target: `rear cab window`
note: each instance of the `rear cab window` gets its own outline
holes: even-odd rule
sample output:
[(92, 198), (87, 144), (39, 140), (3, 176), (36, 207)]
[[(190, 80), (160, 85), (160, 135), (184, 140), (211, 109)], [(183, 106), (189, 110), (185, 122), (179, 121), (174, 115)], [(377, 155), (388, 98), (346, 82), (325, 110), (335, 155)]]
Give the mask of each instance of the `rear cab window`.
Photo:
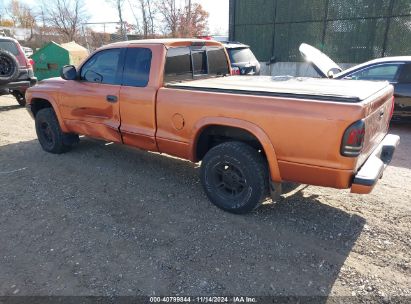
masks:
[(230, 74), (230, 70), (227, 57), (223, 47), (213, 46), (214, 47), (205, 46), (203, 47), (180, 47), (170, 48), (167, 52), (164, 77), (164, 82), (167, 83), (178, 82), (203, 78), (224, 76)]

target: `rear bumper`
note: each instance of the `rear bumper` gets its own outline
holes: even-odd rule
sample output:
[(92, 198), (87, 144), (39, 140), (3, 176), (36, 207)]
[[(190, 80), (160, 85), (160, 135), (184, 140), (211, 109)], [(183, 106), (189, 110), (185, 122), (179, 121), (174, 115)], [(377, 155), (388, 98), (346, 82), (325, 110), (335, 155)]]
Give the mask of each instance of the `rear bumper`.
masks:
[(394, 154), (396, 148), (400, 142), (400, 136), (388, 134), (363, 165), (355, 176), (352, 184), (351, 191), (352, 193), (365, 194), (369, 194), (373, 189), (379, 180), (382, 176), (385, 169), (391, 161)]
[(37, 78), (35, 77), (33, 77), (23, 81), (17, 81), (8, 83), (2, 86), (2, 88), (10, 90), (16, 90), (20, 91), (24, 93), (28, 88), (33, 86), (37, 84)]

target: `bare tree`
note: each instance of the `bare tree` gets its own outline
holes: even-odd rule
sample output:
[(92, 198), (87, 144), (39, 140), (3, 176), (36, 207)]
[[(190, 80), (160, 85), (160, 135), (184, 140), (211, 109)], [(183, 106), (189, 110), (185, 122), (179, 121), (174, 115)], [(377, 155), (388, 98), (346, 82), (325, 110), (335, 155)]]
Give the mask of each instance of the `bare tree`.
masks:
[(156, 10), (154, 6), (154, 2), (150, 0), (138, 0), (142, 18), (143, 30), (143, 34), (144, 38), (153, 37), (155, 36), (155, 16)]
[(165, 27), (165, 32), (169, 32), (172, 37), (178, 37), (179, 32), (178, 34), (179, 25), (181, 14), (181, 10), (177, 7), (176, 2), (176, 0), (160, 0), (158, 7), (160, 14), (162, 15)]
[(27, 5), (24, 3), (22, 3), (18, 0), (12, 0), (9, 4), (6, 10), (11, 19), (13, 20), (14, 26), (19, 27), (33, 29), (36, 23), (36, 15), (32, 9)]
[(5, 9), (7, 13), (10, 17), (12, 21), (13, 25), (12, 26), (30, 29), (31, 35), (29, 41), (33, 38), (34, 33), (34, 29), (36, 26), (36, 17), (37, 17), (35, 13), (27, 4), (23, 3), (18, 0), (11, 0), (9, 4)]
[(123, 5), (125, 1), (126, 0), (105, 0), (109, 3), (114, 7), (116, 8), (118, 13), (120, 25), (120, 33), (123, 38), (125, 38), (127, 37), (126, 30), (124, 26), (123, 13)]
[(86, 22), (87, 16), (83, 9), (84, 5), (84, 0), (50, 0), (46, 3), (43, 3), (44, 20), (48, 25), (56, 30), (56, 32), (64, 36), (65, 40), (69, 41), (73, 41), (79, 36), (82, 23)]

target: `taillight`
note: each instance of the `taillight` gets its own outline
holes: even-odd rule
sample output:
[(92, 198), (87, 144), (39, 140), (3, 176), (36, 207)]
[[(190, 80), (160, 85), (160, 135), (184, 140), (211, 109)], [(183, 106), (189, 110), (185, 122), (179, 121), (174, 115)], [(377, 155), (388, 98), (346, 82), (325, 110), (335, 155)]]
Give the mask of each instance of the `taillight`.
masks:
[(360, 120), (351, 125), (345, 132), (343, 138), (341, 148), (341, 155), (348, 157), (356, 157), (360, 155), (362, 151), (364, 143), (365, 133), (365, 124), (363, 120)]
[(27, 58), (26, 56), (26, 65), (28, 68), (33, 67), (34, 67), (34, 60), (30, 58)]
[(241, 75), (240, 68), (236, 67), (232, 67), (231, 71), (231, 75)]

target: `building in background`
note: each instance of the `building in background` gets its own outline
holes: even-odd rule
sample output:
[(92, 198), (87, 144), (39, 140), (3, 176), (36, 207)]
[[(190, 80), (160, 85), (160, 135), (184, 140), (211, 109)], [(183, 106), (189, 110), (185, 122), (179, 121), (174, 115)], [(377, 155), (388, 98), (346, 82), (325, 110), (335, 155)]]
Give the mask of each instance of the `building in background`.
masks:
[(230, 0), (230, 23), (229, 28), (230, 40), (238, 41), (250, 45), (257, 58), (261, 61), (268, 63), (262, 65), (263, 72), (274, 75), (313, 76), (316, 72), (307, 64), (301, 63), (302, 59), (298, 50), (300, 44), (304, 42), (312, 45), (323, 51), (338, 63), (347, 63), (343, 67), (376, 58), (388, 56), (411, 55), (411, 0)]

